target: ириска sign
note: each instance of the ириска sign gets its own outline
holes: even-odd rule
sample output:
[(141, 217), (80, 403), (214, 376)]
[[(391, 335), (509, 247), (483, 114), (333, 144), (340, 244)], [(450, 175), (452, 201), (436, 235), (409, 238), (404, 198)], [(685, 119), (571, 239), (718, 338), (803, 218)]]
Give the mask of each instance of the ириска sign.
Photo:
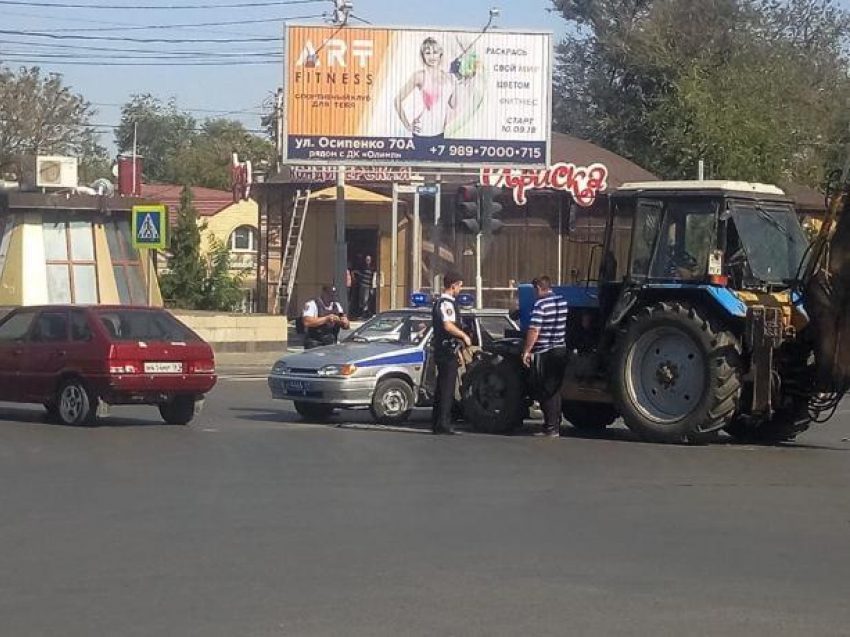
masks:
[(560, 162), (542, 170), (507, 168), (482, 168), (480, 175), (482, 185), (508, 188), (512, 190), (515, 203), (525, 205), (527, 201), (526, 194), (528, 190), (541, 189), (551, 189), (568, 191), (578, 205), (587, 207), (592, 205), (600, 193), (607, 189), (608, 168), (603, 164), (595, 163), (585, 167), (567, 163)]
[(504, 164), (542, 167), (548, 163), (551, 114), (551, 34), (442, 30), (301, 26), (289, 25), (286, 34), (284, 160), (290, 163), (349, 164), (388, 164), (444, 166), (476, 166)]

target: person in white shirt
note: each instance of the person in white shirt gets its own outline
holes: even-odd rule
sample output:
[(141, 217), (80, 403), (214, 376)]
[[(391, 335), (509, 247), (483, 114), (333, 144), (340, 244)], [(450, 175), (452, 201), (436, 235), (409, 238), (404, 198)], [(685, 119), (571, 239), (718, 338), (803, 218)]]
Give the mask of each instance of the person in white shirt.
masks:
[(302, 320), (305, 334), (304, 345), (305, 349), (309, 349), (322, 346), (336, 344), (340, 330), (350, 328), (350, 322), (337, 298), (336, 288), (332, 286), (324, 286), (320, 296), (306, 303), (302, 311)]

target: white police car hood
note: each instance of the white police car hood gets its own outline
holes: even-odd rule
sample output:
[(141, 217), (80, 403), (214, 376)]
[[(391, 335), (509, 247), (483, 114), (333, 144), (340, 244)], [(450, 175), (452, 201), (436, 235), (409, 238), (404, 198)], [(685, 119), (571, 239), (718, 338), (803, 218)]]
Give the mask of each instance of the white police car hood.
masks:
[(413, 364), (424, 361), (424, 352), (420, 346), (385, 342), (347, 342), (334, 345), (311, 349), (300, 353), (286, 355), (281, 359), (288, 367), (300, 369), (315, 370), (327, 365), (355, 364), (362, 367), (396, 364)]

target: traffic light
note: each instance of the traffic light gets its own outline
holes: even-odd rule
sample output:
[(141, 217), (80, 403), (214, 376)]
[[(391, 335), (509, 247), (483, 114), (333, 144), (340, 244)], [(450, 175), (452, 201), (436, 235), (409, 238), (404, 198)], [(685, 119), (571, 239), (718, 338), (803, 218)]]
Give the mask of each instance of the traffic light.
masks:
[(481, 230), (482, 226), (480, 198), (479, 188), (475, 186), (461, 186), (457, 192), (455, 200), (455, 217), (457, 225), (463, 230), (472, 234), (478, 234)]
[(505, 224), (497, 218), (504, 206), (494, 199), (500, 190), (491, 186), (484, 186), (480, 188), (480, 205), (481, 229), (484, 234), (489, 235), (496, 234)]

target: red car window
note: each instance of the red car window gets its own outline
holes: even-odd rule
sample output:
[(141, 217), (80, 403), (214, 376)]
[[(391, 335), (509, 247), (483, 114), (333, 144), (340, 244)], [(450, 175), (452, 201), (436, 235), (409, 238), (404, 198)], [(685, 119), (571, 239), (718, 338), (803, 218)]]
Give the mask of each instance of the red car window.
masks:
[(88, 342), (93, 340), (93, 332), (89, 323), (89, 319), (87, 313), (81, 310), (73, 310), (71, 313), (71, 326), (72, 340), (76, 342)]
[(43, 343), (56, 342), (63, 342), (68, 340), (68, 313), (65, 311), (45, 311), (40, 315), (36, 321), (30, 336), (30, 341)]
[(110, 339), (115, 342), (129, 341), (158, 342), (200, 342), (199, 338), (185, 326), (163, 310), (131, 309), (105, 309), (95, 311), (98, 317), (105, 328)]
[(0, 325), (0, 341), (8, 342), (21, 341), (26, 337), (35, 314), (35, 311), (23, 311), (11, 315), (4, 321)]

